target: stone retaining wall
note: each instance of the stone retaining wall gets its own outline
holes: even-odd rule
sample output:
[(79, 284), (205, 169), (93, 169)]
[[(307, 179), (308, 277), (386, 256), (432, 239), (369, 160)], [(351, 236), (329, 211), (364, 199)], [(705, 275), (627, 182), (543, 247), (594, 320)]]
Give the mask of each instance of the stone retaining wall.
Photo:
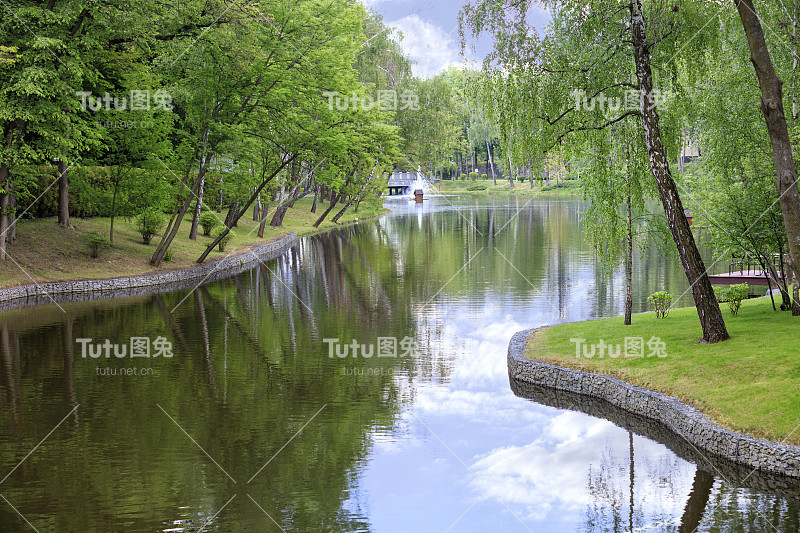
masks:
[(656, 421), (697, 448), (728, 460), (766, 472), (800, 478), (800, 447), (786, 445), (753, 437), (724, 429), (696, 409), (671, 396), (638, 387), (617, 378), (579, 371), (527, 359), (525, 353), (528, 337), (537, 329), (531, 329), (516, 333), (509, 343), (507, 363), (510, 380), (578, 394), (582, 396), (599, 398), (618, 408)]
[(185, 269), (116, 278), (42, 283), (25, 285), (6, 289), (0, 289), (0, 310), (5, 310), (33, 305), (53, 303), (84, 301), (100, 298), (117, 298), (189, 288), (201, 283), (207, 283), (238, 274), (252, 267), (256, 263), (273, 259), (295, 244), (298, 236), (294, 232), (282, 238), (255, 248), (247, 252), (222, 259), (206, 264)]

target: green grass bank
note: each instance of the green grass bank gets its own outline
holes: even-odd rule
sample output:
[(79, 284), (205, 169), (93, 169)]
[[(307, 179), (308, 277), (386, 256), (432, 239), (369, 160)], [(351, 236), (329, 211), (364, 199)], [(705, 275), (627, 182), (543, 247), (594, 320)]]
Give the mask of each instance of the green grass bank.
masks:
[(509, 194), (532, 195), (553, 195), (573, 197), (583, 197), (583, 189), (576, 180), (560, 181), (558, 185), (553, 181), (551, 186), (544, 186), (542, 181), (535, 182), (532, 189), (529, 182), (515, 182), (513, 189), (507, 180), (498, 179), (496, 186), (492, 179), (482, 180), (468, 180), (444, 180), (434, 186), (442, 194)]
[[(634, 314), (632, 326), (624, 326), (622, 317), (564, 324), (542, 329), (532, 334), (528, 341), (526, 357), (578, 370), (617, 377), (636, 385), (671, 395), (697, 408), (724, 427), (775, 441), (800, 445), (800, 318), (791, 316), (790, 312), (773, 311), (769, 297), (745, 300), (737, 316), (732, 316), (724, 303), (723, 310), (731, 339), (712, 345), (700, 345), (701, 329), (695, 308), (674, 309), (666, 319), (655, 319), (655, 313)], [(600, 341), (620, 348), (623, 355), (599, 357), (599, 347), (592, 358), (584, 357), (583, 347)], [(626, 337), (644, 339), (644, 357), (624, 357)], [(647, 344), (654, 336), (663, 342), (665, 357), (651, 356)], [(585, 339), (580, 356), (576, 355), (577, 343), (570, 339)]]
[[(187, 214), (171, 247), (173, 255), (172, 260), (163, 262), (160, 268), (153, 267), (148, 263), (162, 234), (156, 234), (149, 245), (143, 245), (141, 236), (136, 230), (136, 220), (117, 217), (114, 221), (114, 247), (103, 248), (98, 258), (92, 258), (82, 236), (88, 232), (95, 231), (108, 238), (110, 219), (102, 217), (84, 219), (76, 218), (70, 219), (74, 229), (61, 228), (54, 218), (31, 221), (19, 220), (17, 232), (17, 242), (8, 246), (9, 260), (0, 263), (0, 289), (38, 282), (108, 278), (196, 267), (195, 261), (213, 240), (199, 228), (197, 239), (193, 241), (188, 238), (192, 215)], [(258, 222), (253, 221), (250, 212), (242, 217), (234, 230), (235, 234), (223, 253), (214, 248), (206, 262), (245, 251), (293, 232), (302, 235), (325, 231), (341, 225), (376, 216), (386, 211), (382, 206), (382, 199), (370, 204), (362, 203), (356, 213), (352, 208), (335, 224), (328, 220), (337, 212), (336, 207), (318, 229), (312, 226), (328, 205), (325, 201), (319, 203), (316, 214), (310, 212), (313, 198), (302, 198), (288, 211), (281, 227), (272, 228), (267, 224), (263, 239), (258, 239)], [(226, 211), (217, 215), (224, 220)]]

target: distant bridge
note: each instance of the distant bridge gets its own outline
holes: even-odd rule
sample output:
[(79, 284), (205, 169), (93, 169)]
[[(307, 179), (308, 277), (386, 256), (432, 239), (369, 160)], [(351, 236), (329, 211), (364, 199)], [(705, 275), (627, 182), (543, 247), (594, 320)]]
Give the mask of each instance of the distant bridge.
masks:
[(416, 182), (416, 172), (394, 172), (390, 177), (388, 184), (388, 187), (390, 196), (403, 194), (405, 190)]

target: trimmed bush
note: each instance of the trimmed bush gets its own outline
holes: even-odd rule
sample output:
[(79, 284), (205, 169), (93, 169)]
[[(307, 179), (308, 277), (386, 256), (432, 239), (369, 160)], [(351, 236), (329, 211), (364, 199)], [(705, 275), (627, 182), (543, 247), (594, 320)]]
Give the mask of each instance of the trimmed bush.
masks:
[(219, 219), (213, 212), (209, 211), (203, 211), (199, 218), (199, 223), (203, 229), (203, 234), (206, 236), (210, 236), (212, 231), (219, 223)]
[(467, 179), (467, 175), (462, 173), (461, 175), (460, 173), (459, 180), (465, 180)]
[[(227, 245), (231, 240), (233, 236), (232, 232), (228, 232), (226, 236), (218, 242), (218, 249), (220, 252), (224, 252)], [(215, 239), (227, 229), (223, 224), (214, 228), (212, 235)]]
[(474, 172), (470, 172), (469, 175), (470, 179), (474, 181), (475, 180), (479, 177), (478, 173), (473, 171)]
[(488, 175), (484, 173), (485, 174), (481, 174), (481, 179), (484, 180), (488, 179)]
[(467, 191), (483, 191), (487, 189), (487, 185), (483, 184), (473, 184), (475, 185), (471, 185), (466, 188)]
[(154, 207), (149, 207), (136, 217), (137, 227), (137, 231), (141, 234), (143, 243), (145, 245), (149, 244), (153, 236), (159, 232), (164, 223), (164, 215), (160, 210)]
[(83, 235), (84, 242), (89, 249), (90, 256), (93, 258), (99, 257), (100, 251), (104, 248), (111, 247), (111, 242), (104, 236), (95, 231), (90, 231)]
[(716, 287), (714, 289), (715, 294), (719, 303), (723, 303), (727, 302), (732, 315), (737, 316), (742, 301), (748, 298), (749, 286), (746, 282), (742, 284), (735, 284), (723, 289), (720, 289)]
[(664, 291), (660, 291), (655, 293), (654, 293), (648, 297), (648, 302), (654, 307), (656, 314), (656, 318), (664, 318), (668, 316), (669, 310), (673, 297), (671, 294)]

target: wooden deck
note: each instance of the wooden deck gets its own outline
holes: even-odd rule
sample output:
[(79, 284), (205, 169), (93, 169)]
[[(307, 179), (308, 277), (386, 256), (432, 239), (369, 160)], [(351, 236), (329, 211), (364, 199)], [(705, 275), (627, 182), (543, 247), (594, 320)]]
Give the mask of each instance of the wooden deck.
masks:
[(752, 286), (768, 286), (767, 280), (764, 275), (763, 271), (759, 270), (736, 270), (731, 273), (709, 275), (712, 284), (725, 285), (747, 283)]

